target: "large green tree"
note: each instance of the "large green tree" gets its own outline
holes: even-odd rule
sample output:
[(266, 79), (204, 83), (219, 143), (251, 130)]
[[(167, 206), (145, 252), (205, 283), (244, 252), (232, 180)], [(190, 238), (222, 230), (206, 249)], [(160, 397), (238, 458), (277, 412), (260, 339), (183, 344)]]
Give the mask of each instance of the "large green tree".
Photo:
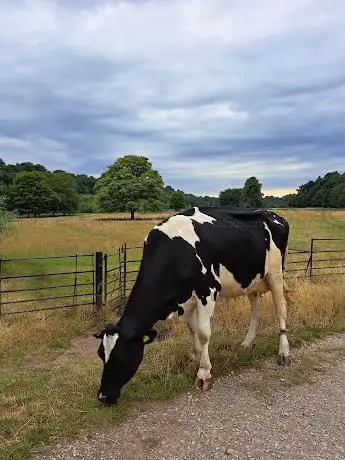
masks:
[(49, 175), (49, 184), (52, 191), (52, 200), (50, 204), (50, 211), (54, 214), (67, 214), (74, 213), (78, 210), (79, 202), (79, 197), (77, 189), (77, 183), (75, 179), (71, 174), (64, 172), (56, 172)]
[(135, 212), (141, 210), (159, 210), (162, 206), (162, 197), (164, 189), (164, 183), (158, 171), (152, 169), (152, 164), (146, 157), (134, 155), (125, 155), (112, 164), (102, 175), (96, 183), (96, 193), (100, 204), (103, 209), (108, 212), (121, 212), (128, 211), (131, 215), (131, 219), (135, 219)]
[(300, 186), (299, 187), (293, 201), (293, 206), (298, 207), (342, 207), (342, 199), (338, 200), (336, 196), (341, 196), (342, 185), (345, 185), (345, 174), (341, 174), (337, 171), (327, 173), (324, 177), (319, 176), (315, 181), (311, 180)]
[(184, 192), (180, 190), (177, 190), (171, 194), (170, 201), (170, 209), (172, 209), (178, 211), (186, 207), (186, 198)]
[(253, 176), (248, 178), (245, 182), (243, 189), (243, 203), (245, 207), (261, 207), (263, 203), (263, 197), (261, 189), (262, 185), (256, 177)]
[(56, 197), (49, 184), (47, 173), (39, 172), (25, 172), (16, 174), (13, 185), (10, 187), (8, 195), (8, 203), (9, 209), (18, 211), (20, 214), (24, 214), (36, 216), (50, 211), (52, 202)]
[(220, 192), (219, 197), (219, 203), (221, 206), (225, 206), (238, 207), (241, 205), (243, 192), (242, 188), (229, 188)]

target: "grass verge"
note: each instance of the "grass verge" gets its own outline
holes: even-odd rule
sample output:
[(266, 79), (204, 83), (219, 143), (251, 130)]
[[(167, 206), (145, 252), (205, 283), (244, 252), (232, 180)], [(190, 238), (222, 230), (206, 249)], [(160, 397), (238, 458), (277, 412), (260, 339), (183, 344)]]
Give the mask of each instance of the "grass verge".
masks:
[[(72, 311), (18, 318), (3, 323), (0, 334), (0, 363), (1, 367), (0, 388), (0, 458), (11, 460), (28, 459), (39, 449), (60, 439), (85, 434), (94, 427), (117, 423), (134, 408), (151, 401), (167, 399), (181, 392), (192, 388), (197, 365), (188, 357), (191, 350), (191, 339), (183, 320), (176, 319), (158, 325), (160, 329), (165, 328), (166, 340), (153, 343), (147, 347), (145, 358), (137, 375), (124, 390), (118, 407), (103, 407), (95, 399), (101, 372), (101, 363), (96, 354), (98, 342), (90, 336), (99, 325), (113, 315), (111, 311), (104, 311), (99, 319), (84, 311)], [(215, 313), (210, 351), (214, 377), (251, 366), (260, 366), (265, 359), (277, 353), (279, 340), (277, 322), (270, 295), (261, 298), (261, 317), (256, 346), (250, 350), (243, 350), (239, 345), (246, 333), (249, 322), (249, 306), (244, 298), (221, 303)], [(345, 330), (345, 279), (338, 279), (334, 284), (308, 281), (289, 282), (293, 290), (289, 310), (289, 338), (292, 347), (296, 347), (307, 341)]]

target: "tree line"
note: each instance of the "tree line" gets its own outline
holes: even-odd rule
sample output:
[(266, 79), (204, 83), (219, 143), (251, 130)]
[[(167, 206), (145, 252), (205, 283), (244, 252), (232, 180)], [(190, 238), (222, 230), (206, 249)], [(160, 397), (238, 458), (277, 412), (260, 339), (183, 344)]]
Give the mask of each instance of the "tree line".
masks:
[(127, 155), (118, 160), (106, 170), (98, 180), (94, 177), (83, 174), (74, 174), (61, 170), (50, 171), (42, 165), (29, 162), (13, 164), (7, 164), (0, 158), (0, 196), (7, 209), (15, 212), (20, 215), (30, 216), (72, 214), (79, 212), (89, 213), (106, 211), (111, 212), (129, 211), (134, 218), (134, 212), (162, 211), (172, 209), (177, 210), (189, 206), (218, 206), (218, 197), (196, 196), (164, 185), (163, 180), (158, 172), (152, 169), (152, 164), (144, 157), (132, 155)]
[(133, 220), (136, 212), (156, 212), (168, 210), (179, 210), (193, 206), (266, 207), (345, 207), (345, 174), (332, 172), (300, 186), (295, 193), (283, 197), (263, 196), (262, 185), (255, 176), (247, 178), (242, 188), (228, 188), (220, 192), (218, 197), (200, 196), (189, 194), (165, 184), (159, 172), (153, 169), (151, 162), (145, 156), (125, 155), (117, 160), (105, 170), (99, 179), (82, 174), (77, 175), (61, 170), (50, 171), (40, 164), (27, 163), (7, 164), (0, 158), (0, 195), (2, 207), (21, 215), (33, 216), (70, 214), (78, 212), (128, 212)]

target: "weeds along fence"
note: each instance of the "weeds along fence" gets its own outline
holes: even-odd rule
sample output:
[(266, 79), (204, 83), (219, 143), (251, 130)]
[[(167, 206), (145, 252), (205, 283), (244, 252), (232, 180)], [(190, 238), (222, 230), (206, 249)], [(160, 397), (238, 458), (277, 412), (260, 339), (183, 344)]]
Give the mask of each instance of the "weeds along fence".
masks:
[[(64, 308), (93, 307), (99, 310), (103, 305), (111, 303), (115, 308), (122, 307), (134, 284), (140, 264), (142, 255), (142, 245), (130, 247), (125, 244), (111, 253), (98, 252), (89, 254), (77, 254), (65, 256), (38, 257), (26, 258), (0, 258), (0, 316), (19, 314)], [(324, 277), (345, 275), (345, 239), (319, 238), (312, 238), (307, 249), (289, 249), (288, 264), (286, 275), (287, 279), (296, 278), (305, 278)]]

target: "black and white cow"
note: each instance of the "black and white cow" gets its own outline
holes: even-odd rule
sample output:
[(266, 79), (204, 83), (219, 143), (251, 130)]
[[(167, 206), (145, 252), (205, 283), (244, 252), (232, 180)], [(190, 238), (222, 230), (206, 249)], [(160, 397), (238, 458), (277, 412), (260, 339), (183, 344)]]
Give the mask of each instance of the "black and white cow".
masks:
[(259, 315), (257, 301), (260, 294), (270, 291), (276, 308), (280, 329), (279, 364), (290, 364), (289, 344), (286, 334), (287, 309), (284, 294), (285, 283), (284, 278), (289, 230), (289, 225), (283, 218), (268, 210), (232, 210), (228, 208), (200, 208), (196, 207), (170, 217), (153, 228), (145, 240), (142, 262), (137, 278), (119, 323), (108, 325), (94, 336), (102, 340), (97, 353), (104, 362), (103, 372), (98, 397), (101, 401), (111, 404), (117, 402), (121, 389), (135, 374), (143, 358), (145, 344), (153, 341), (157, 333), (153, 327), (158, 320), (165, 320), (176, 312), (184, 317), (193, 337), (194, 355), (200, 363), (195, 382), (200, 389), (209, 390), (211, 381), (211, 364), (208, 350), (211, 333), (210, 322), (218, 297), (233, 298), (247, 294), (251, 307), (251, 318), (248, 333), (242, 345), (248, 347), (255, 337)]

